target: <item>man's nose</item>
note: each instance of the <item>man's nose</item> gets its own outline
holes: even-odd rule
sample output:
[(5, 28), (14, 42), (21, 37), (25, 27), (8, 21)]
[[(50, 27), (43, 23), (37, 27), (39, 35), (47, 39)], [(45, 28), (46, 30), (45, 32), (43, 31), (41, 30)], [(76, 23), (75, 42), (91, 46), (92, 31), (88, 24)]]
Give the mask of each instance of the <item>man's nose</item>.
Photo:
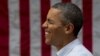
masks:
[(42, 25), (43, 28), (46, 28), (47, 27), (47, 23), (45, 21)]

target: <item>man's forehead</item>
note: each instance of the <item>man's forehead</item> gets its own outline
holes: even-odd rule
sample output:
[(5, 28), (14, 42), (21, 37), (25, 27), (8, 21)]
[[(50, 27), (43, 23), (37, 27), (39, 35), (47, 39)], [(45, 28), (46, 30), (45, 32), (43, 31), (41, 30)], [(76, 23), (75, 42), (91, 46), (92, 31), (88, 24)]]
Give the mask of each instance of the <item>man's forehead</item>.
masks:
[(54, 8), (50, 8), (48, 13), (47, 16), (48, 17), (57, 16), (61, 14), (61, 10)]
[(49, 11), (50, 14), (51, 12), (54, 13), (60, 13), (62, 11), (60, 9), (52, 8), (50, 8)]

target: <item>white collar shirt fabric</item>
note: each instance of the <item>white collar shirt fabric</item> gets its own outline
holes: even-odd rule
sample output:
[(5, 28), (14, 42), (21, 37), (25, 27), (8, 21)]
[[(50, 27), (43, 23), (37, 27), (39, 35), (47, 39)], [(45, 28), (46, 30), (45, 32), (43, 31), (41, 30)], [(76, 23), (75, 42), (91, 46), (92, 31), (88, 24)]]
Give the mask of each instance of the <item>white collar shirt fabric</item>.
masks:
[(91, 54), (92, 53), (88, 51), (82, 44), (78, 39), (75, 39), (75, 40), (65, 46), (57, 52), (57, 56), (94, 56)]

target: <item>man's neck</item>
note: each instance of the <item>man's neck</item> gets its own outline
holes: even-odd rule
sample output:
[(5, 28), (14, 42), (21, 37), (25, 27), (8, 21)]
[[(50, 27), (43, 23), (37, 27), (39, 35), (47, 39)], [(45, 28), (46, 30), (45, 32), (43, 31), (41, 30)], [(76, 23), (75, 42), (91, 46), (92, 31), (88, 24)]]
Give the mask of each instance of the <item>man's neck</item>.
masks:
[(71, 42), (77, 38), (74, 36), (69, 36), (71, 37), (67, 37), (60, 42), (59, 43), (56, 47), (58, 51), (66, 45), (70, 43)]

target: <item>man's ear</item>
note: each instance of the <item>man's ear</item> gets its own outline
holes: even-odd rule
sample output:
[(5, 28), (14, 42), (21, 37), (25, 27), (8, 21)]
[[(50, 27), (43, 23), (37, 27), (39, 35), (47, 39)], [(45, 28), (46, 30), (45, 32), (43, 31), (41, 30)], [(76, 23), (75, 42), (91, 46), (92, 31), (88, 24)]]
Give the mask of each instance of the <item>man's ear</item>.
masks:
[(71, 23), (67, 24), (65, 26), (65, 33), (68, 34), (73, 33), (74, 29), (74, 25)]

